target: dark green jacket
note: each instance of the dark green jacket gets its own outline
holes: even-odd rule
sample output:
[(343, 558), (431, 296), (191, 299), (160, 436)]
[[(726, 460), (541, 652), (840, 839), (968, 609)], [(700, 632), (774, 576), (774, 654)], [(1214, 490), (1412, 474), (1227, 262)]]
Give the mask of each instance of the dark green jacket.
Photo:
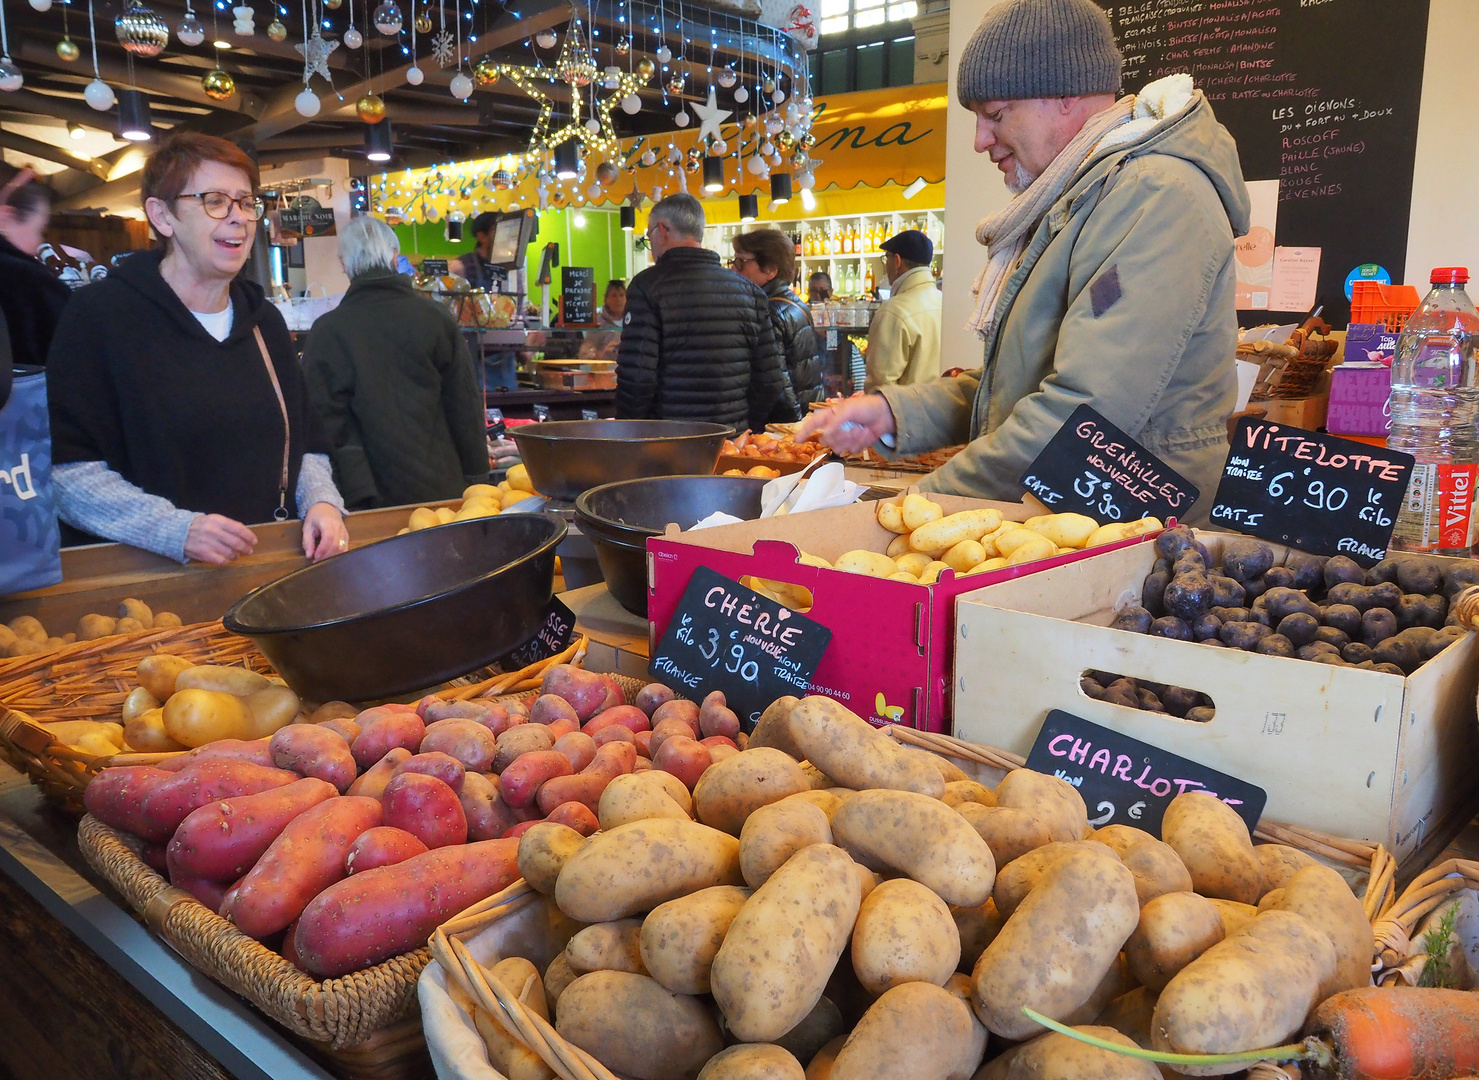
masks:
[(413, 290), (409, 277), (377, 268), (354, 278), (340, 306), (316, 320), (304, 348), (304, 368), (310, 399), (322, 418), (332, 446), (332, 464), (347, 507), (359, 509), (456, 499), (468, 484), (487, 481), (489, 471), (483, 407), (471, 358), (451, 315)]

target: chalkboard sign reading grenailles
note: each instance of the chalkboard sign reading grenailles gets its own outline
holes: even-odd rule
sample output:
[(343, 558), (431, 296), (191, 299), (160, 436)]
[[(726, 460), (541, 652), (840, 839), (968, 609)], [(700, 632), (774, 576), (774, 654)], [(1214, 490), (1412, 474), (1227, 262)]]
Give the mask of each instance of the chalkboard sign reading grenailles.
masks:
[(724, 691), (729, 708), (738, 715), (745, 731), (751, 730), (765, 708), (780, 696), (806, 696), (812, 677), (832, 636), (831, 630), (705, 567), (697, 568), (649, 664), (651, 677), (672, 687), (682, 696), (698, 701), (714, 690)]
[(1237, 426), (1210, 517), (1214, 525), (1285, 544), (1313, 554), (1346, 555), (1368, 567), (1384, 557), (1415, 461), (1411, 455), (1324, 434), (1243, 418)]
[(1081, 512), (1103, 523), (1152, 517), (1163, 520), (1173, 516), (1184, 516), (1198, 497), (1200, 491), (1089, 406), (1081, 404), (1038, 456), (1020, 481), (1026, 490), (1054, 512)]

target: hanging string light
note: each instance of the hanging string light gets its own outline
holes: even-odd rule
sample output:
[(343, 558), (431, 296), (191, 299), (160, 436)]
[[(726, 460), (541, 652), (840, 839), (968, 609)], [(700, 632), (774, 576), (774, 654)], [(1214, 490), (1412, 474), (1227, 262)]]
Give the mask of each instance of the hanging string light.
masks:
[(11, 92), (21, 89), (24, 81), (23, 73), (10, 57), (8, 46), (8, 36), (4, 16), (3, 3), (0, 3), (0, 91)]
[(116, 95), (110, 86), (101, 79), (98, 64), (94, 12), (94, 0), (88, 0), (89, 35), (91, 43), (92, 60), (95, 78), (84, 88), (84, 98), (87, 104), (96, 111), (106, 111), (112, 108), (116, 100)]

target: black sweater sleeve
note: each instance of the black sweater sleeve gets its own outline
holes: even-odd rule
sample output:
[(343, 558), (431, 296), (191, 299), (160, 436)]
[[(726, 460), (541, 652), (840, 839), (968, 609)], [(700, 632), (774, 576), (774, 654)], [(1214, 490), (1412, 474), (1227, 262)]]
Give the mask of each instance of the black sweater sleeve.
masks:
[(88, 290), (82, 290), (68, 305), (54, 335), (47, 362), (49, 411), (54, 465), (101, 460), (117, 471), (126, 471), (126, 452), (116, 398), (107, 360), (106, 341), (110, 321), (104, 311), (97, 311)]

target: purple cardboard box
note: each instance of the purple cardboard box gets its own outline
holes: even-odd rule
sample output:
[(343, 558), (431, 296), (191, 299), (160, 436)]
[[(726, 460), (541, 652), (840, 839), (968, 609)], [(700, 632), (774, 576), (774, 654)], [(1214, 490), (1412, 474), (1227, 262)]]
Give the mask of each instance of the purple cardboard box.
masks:
[(1390, 427), (1391, 369), (1384, 364), (1364, 361), (1346, 361), (1332, 370), (1329, 402), (1326, 419), (1326, 430), (1333, 434), (1386, 437)]
[(1389, 365), (1395, 355), (1399, 334), (1388, 330), (1381, 324), (1351, 324), (1347, 331), (1344, 356), (1351, 361), (1364, 361), (1383, 362)]

